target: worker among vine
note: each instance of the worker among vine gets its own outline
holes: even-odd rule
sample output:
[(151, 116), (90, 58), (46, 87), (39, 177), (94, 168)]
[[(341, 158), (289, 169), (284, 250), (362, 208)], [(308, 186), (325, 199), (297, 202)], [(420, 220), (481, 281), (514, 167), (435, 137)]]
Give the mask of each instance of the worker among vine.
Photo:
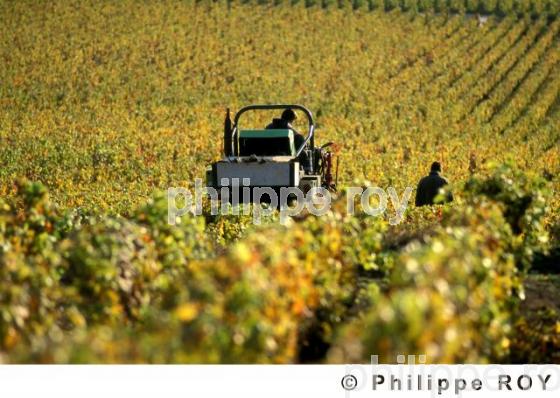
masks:
[[(442, 188), (448, 185), (448, 180), (441, 175), (442, 168), (440, 163), (436, 161), (432, 163), (429, 175), (422, 178), (418, 184), (415, 201), (416, 206), (433, 205)], [(452, 192), (448, 192), (444, 198), (444, 202), (449, 202), (453, 200)]]

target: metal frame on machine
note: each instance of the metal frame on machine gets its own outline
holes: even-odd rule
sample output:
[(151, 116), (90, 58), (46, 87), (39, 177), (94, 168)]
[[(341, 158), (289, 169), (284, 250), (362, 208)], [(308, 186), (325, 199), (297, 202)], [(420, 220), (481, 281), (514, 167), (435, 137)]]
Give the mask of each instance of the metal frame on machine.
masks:
[(298, 157), (302, 152), (308, 143), (310, 144), (310, 148), (314, 149), (314, 135), (315, 125), (313, 116), (310, 110), (303, 106), (298, 104), (270, 104), (268, 105), (251, 105), (243, 107), (236, 113), (231, 134), (231, 142), (232, 148), (231, 148), (233, 156), (239, 157), (238, 138), (238, 123), (241, 116), (248, 111), (259, 110), (291, 109), (300, 110), (307, 116), (308, 122), (308, 133), (303, 143), (296, 151), (295, 157)]

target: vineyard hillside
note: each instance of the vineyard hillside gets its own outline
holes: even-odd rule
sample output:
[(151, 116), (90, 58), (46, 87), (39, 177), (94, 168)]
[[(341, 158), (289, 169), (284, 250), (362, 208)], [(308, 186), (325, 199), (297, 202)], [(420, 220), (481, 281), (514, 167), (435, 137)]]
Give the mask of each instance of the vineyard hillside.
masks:
[[(270, 1), (71, 1), (0, 1), (0, 362), (95, 362), (284, 363), (366, 361), (373, 352), (390, 361), (398, 353), (427, 354), (430, 362), (560, 362), (560, 322), (558, 292), (560, 221), (560, 3), (552, 0)], [(168, 225), (165, 192), (169, 187), (190, 187), (222, 153), (224, 111), (256, 103), (302, 103), (315, 113), (318, 143), (337, 142), (339, 195), (326, 217), (303, 217), (281, 226), (273, 213), (262, 226), (251, 225), (251, 216), (187, 216), (176, 226)], [(343, 212), (346, 186), (394, 187), (399, 194), (428, 173), (432, 161), (440, 161), (456, 200), (449, 204), (416, 209), (413, 196), (402, 223), (393, 226), (384, 218)], [(270, 120), (254, 119), (258, 129)]]

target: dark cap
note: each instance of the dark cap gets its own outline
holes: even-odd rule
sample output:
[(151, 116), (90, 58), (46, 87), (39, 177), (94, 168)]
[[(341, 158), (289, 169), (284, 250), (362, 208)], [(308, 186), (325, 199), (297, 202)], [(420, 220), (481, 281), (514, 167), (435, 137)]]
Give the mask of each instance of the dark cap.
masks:
[(431, 166), (431, 171), (434, 172), (441, 172), (441, 165), (440, 163), (436, 161), (437, 162), (433, 162)]
[(288, 108), (289, 109), (284, 110), (281, 116), (282, 119), (286, 121), (291, 122), (297, 119), (297, 117), (295, 113), (292, 109)]

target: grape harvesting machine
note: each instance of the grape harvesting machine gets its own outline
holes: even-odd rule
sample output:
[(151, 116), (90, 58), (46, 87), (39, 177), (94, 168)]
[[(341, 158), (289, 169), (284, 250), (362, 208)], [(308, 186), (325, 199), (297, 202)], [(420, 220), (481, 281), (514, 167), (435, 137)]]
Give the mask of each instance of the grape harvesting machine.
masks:
[[(244, 107), (237, 112), (232, 122), (228, 108), (224, 124), (223, 147), (223, 158), (211, 164), (206, 171), (207, 186), (222, 191), (225, 187), (227, 192), (232, 192), (235, 187), (250, 187), (250, 193), (257, 187), (262, 188), (266, 187), (278, 191), (282, 188), (299, 188), (304, 195), (314, 188), (322, 187), (335, 192), (338, 174), (338, 160), (331, 149), (334, 143), (330, 142), (319, 147), (315, 147), (315, 124), (312, 113), (305, 107), (301, 105), (277, 104), (273, 105), (251, 105)], [(246, 129), (240, 125), (241, 116), (249, 112), (277, 110), (288, 110), (301, 111), (307, 118), (308, 130), (306, 135), (300, 135), (289, 123), (286, 128)], [(237, 200), (253, 200), (254, 196), (250, 194), (250, 199), (245, 197)], [(298, 144), (296, 135), (301, 139)], [(229, 195), (230, 201), (233, 195)]]

